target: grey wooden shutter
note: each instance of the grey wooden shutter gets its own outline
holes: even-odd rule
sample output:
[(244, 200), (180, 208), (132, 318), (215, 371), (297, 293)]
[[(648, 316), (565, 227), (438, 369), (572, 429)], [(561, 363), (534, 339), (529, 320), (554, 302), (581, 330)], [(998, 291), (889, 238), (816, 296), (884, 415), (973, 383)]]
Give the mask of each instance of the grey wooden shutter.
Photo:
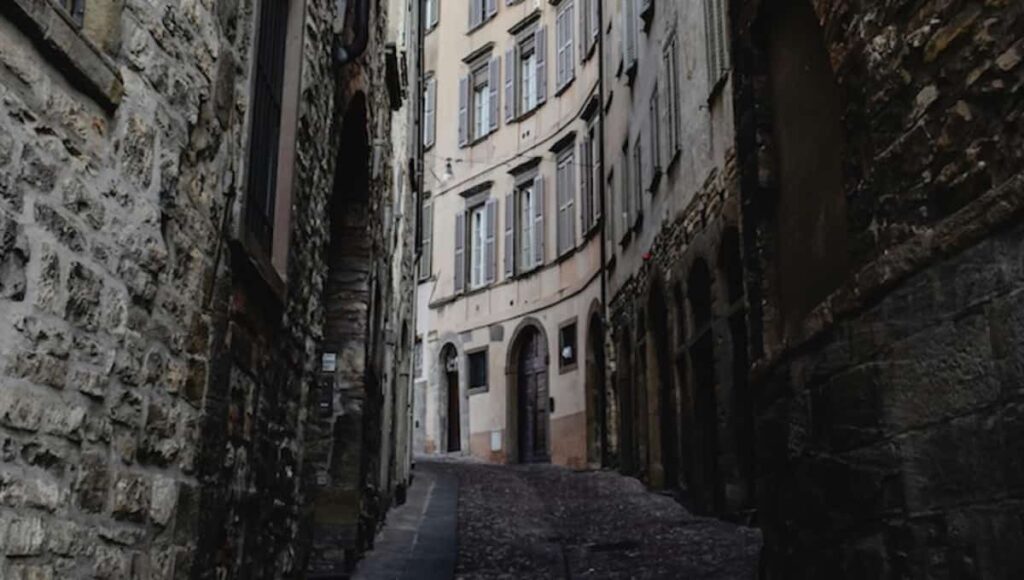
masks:
[(469, 76), (462, 76), (459, 82), (459, 91), (458, 136), (458, 140), (459, 147), (464, 147), (468, 144), (469, 138), (468, 99), (469, 101)]
[(545, 251), (544, 244), (545, 238), (544, 223), (545, 201), (545, 184), (543, 176), (538, 175), (534, 180), (534, 229), (533, 233), (534, 237), (533, 243), (534, 253), (534, 266), (539, 266), (543, 264), (545, 260)]
[[(589, 44), (592, 46), (597, 43), (602, 26), (600, 19), (600, 12), (599, 8), (601, 0), (590, 0), (589, 5), (590, 17)], [(583, 33), (581, 30), (581, 36)]]
[(505, 60), (505, 104), (505, 118), (506, 124), (512, 122), (515, 117), (516, 111), (515, 86), (516, 84), (516, 60), (517, 48), (511, 48), (506, 51)]
[(427, 25), (428, 28), (432, 28), (438, 24), (439, 18), (439, 6), (440, 0), (436, 0), (428, 2)]
[(576, 241), (576, 190), (575, 171), (576, 169), (575, 158), (570, 158), (570, 162), (565, 166), (564, 171), (563, 183), (566, 190), (565, 197), (566, 210), (565, 225), (566, 229), (564, 250), (567, 251), (575, 247)]
[(515, 193), (506, 194), (504, 212), (505, 223), (504, 242), (504, 260), (505, 274), (506, 278), (511, 278), (515, 273)]
[(488, 88), (490, 96), (489, 127), (489, 131), (494, 131), (498, 128), (500, 112), (500, 101), (499, 97), (501, 80), (500, 71), (500, 57), (494, 57), (489, 62), (489, 83)]
[[(673, 104), (669, 101), (669, 88), (671, 85), (671, 79), (666, 74), (657, 85), (658, 95), (658, 118), (657, 122), (659, 127), (658, 135), (659, 139), (659, 155), (658, 164), (663, 170), (667, 170), (669, 164), (672, 159), (674, 151), (671, 142), (671, 138), (673, 130), (670, 112)], [(668, 73), (667, 68), (662, 74)]]
[(563, 84), (567, 84), (575, 78), (575, 58), (574, 54), (575, 46), (575, 19), (574, 15), (575, 3), (569, 3), (565, 9), (566, 13), (564, 26), (565, 28), (565, 70), (563, 74)]
[(557, 11), (556, 20), (556, 89), (560, 89), (563, 85), (565, 81), (566, 72), (565, 63), (565, 46), (567, 33), (565, 24), (567, 13), (564, 8)]
[(454, 289), (456, 293), (460, 293), (465, 290), (466, 280), (466, 257), (465, 253), (466, 235), (466, 219), (467, 215), (465, 211), (460, 211), (456, 216), (454, 255)]
[(535, 33), (536, 74), (537, 104), (546, 103), (547, 89), (546, 43), (547, 33), (546, 27), (540, 26)]
[(486, 202), (485, 210), (487, 222), (484, 252), (485, 266), (485, 283), (493, 283), (496, 279), (497, 262), (496, 243), (497, 221), (497, 199), (491, 199)]
[(566, 170), (559, 164), (556, 169), (556, 207), (557, 211), (556, 218), (556, 256), (560, 256), (564, 253), (566, 246), (566, 235), (568, 227), (566, 213), (566, 201), (567, 189), (565, 181)]
[(582, 230), (585, 234), (589, 230), (592, 224), (592, 185), (590, 182), (593, 174), (590, 157), (590, 137), (588, 132), (584, 137), (579, 146), (579, 155), (580, 165), (579, 178), (581, 201), (580, 207)]
[(479, 24), (482, 17), (481, 4), (481, 0), (469, 0), (470, 5), (469, 14), (469, 28), (473, 29)]
[(580, 4), (577, 9), (579, 20), (579, 28), (580, 32), (579, 41), (579, 47), (580, 61), (583, 62), (589, 49), (589, 45), (587, 40), (589, 36), (586, 31), (588, 31), (588, 19), (590, 11), (588, 6), (596, 0), (578, 0)]
[(436, 136), (436, 78), (431, 78), (427, 80), (424, 114), (424, 145), (428, 147), (434, 145)]
[(421, 279), (430, 278), (432, 267), (432, 225), (433, 213), (432, 204), (428, 201), (423, 204), (423, 215), (421, 248), (420, 275)]
[(497, 9), (497, 4), (496, 0), (486, 0), (486, 15), (488, 19), (496, 15)]
[(631, 159), (628, 153), (624, 151), (621, 165), (620, 180), (620, 200), (623, 228), (622, 236), (625, 236), (632, 226), (632, 185), (630, 177), (631, 172), (630, 167)]

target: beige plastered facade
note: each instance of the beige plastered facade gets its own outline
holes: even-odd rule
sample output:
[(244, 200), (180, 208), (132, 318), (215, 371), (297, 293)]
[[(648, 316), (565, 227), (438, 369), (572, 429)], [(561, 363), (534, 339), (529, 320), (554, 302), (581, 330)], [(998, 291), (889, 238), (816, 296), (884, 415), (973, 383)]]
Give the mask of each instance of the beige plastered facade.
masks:
[[(560, 90), (556, 83), (556, 4), (527, 0), (511, 6), (497, 0), (497, 15), (469, 32), (469, 2), (444, 1), (440, 8), (438, 26), (425, 35), (424, 69), (437, 83), (436, 140), (425, 152), (425, 190), (430, 193), (433, 216), (430, 277), (421, 281), (418, 291), (418, 338), (422, 345), (422, 367), (417, 377), (414, 446), (418, 454), (448, 452), (448, 375), (440, 361), (446, 346), (457, 351), (459, 392), (459, 450), (489, 462), (518, 462), (515, 340), (528, 328), (538, 329), (545, 343), (550, 404), (547, 447), (551, 463), (579, 467), (587, 465), (587, 433), (584, 349), (592, 315), (601, 313), (601, 226), (583, 231), (579, 143), (587, 129), (583, 109), (598, 96), (599, 48), (584, 59), (581, 54), (579, 0), (573, 11), (575, 80)], [(545, 181), (544, 258), (542, 266), (525, 275), (506, 275), (504, 230), (507, 195), (516, 187), (513, 170), (537, 158), (537, 170)], [(467, 268), (467, 291), (455, 292), (455, 245), (456, 215), (467, 207), (465, 194), (489, 183), (487, 197), (498, 200), (495, 281), (480, 289), (469, 289)], [(521, 120), (506, 122), (505, 101), (506, 50), (516, 42), (515, 28), (534, 19), (547, 28), (547, 101)], [(501, 61), (498, 129), (469, 147), (459, 147), (459, 79), (470, 70), (464, 58), (489, 51)], [(551, 148), (572, 138), (576, 158), (572, 181), (576, 196), (574, 249), (557, 257), (556, 155)], [(559, 329), (571, 321), (576, 323), (576, 367), (560, 370)], [(467, 354), (487, 349), (487, 386), (469, 391)], [(445, 175), (449, 158), (452, 168), (450, 179)]]

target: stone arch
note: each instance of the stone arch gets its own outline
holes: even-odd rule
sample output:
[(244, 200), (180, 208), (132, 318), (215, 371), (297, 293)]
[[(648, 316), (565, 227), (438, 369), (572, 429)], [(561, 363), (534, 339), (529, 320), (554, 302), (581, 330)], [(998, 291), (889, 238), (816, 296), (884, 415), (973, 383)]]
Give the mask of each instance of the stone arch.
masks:
[(669, 312), (673, 309), (665, 294), (663, 280), (656, 274), (650, 279), (646, 303), (648, 341), (646, 352), (648, 360), (648, 400), (654, 404), (656, 412), (650, 414), (656, 418), (651, 441), (657, 450), (652, 477), (654, 485), (668, 489), (678, 489), (680, 482), (681, 459), (679, 449), (679, 399), (672, 369), (672, 335)]
[(603, 467), (608, 464), (609, 438), (609, 401), (607, 385), (607, 358), (605, 350), (605, 323), (602, 315), (603, 311), (599, 302), (595, 300), (588, 311), (585, 354), (586, 407), (587, 425), (587, 463), (594, 467)]
[(438, 354), (438, 369), (441, 389), (440, 398), (443, 404), (439, 405), (441, 445), (440, 450), (451, 453), (462, 451), (464, 435), (462, 427), (463, 399), (461, 354), (454, 342), (449, 341), (443, 344)]
[[(526, 317), (518, 325), (512, 335), (506, 355), (506, 445), (509, 461), (526, 462), (544, 462), (550, 460), (550, 432), (549, 401), (550, 343), (544, 325), (536, 318)], [(537, 363), (537, 367), (523, 369), (523, 363), (528, 360)], [(530, 345), (537, 350), (526, 352)], [(532, 444), (528, 450), (526, 443)], [(542, 360), (534, 359), (541, 356)]]

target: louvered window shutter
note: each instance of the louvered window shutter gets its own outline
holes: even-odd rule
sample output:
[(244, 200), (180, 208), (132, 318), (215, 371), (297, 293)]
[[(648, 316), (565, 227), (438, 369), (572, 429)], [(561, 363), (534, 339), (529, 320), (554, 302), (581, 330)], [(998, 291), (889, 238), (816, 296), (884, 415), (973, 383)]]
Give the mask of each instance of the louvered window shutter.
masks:
[(556, 234), (556, 256), (561, 256), (565, 250), (566, 244), (567, 223), (566, 214), (566, 201), (567, 189), (565, 185), (565, 170), (559, 165), (556, 170), (556, 205), (557, 209)]
[(621, 165), (620, 178), (620, 202), (623, 228), (622, 231), (623, 237), (629, 231), (632, 225), (631, 214), (632, 216), (632, 202), (630, 172), (630, 158), (624, 151)]
[(564, 82), (565, 73), (564, 58), (564, 52), (565, 38), (566, 34), (564, 25), (566, 14), (565, 10), (559, 10), (556, 17), (556, 88), (561, 88)]
[(423, 204), (423, 212), (421, 228), (421, 254), (419, 275), (420, 279), (425, 279), (431, 277), (432, 259), (432, 204), (428, 201)]
[(459, 147), (464, 147), (468, 144), (469, 138), (469, 121), (468, 117), (469, 85), (469, 76), (463, 76), (459, 82), (459, 100), (458, 131)]
[(565, 175), (563, 179), (564, 185), (566, 189), (565, 199), (566, 207), (566, 231), (565, 250), (567, 251), (575, 247), (576, 241), (576, 227), (577, 223), (576, 208), (576, 167), (575, 158), (570, 158), (564, 169)]
[[(657, 121), (659, 126), (658, 136), (659, 138), (659, 158), (657, 162), (660, 168), (666, 171), (673, 156), (673, 152), (671, 138), (673, 132), (671, 116), (672, 103), (669, 100), (669, 91), (668, 89), (671, 85), (671, 79), (667, 75), (662, 77), (662, 81), (657, 84), (658, 92), (658, 99), (657, 108), (659, 117)], [(664, 70), (663, 73), (668, 73), (668, 70)]]
[(563, 84), (566, 84), (573, 80), (575, 75), (575, 58), (574, 54), (575, 46), (575, 18), (574, 13), (575, 5), (569, 2), (565, 9), (565, 20), (564, 24), (565, 30), (565, 70), (563, 74)]
[(466, 276), (466, 257), (465, 253), (466, 235), (466, 211), (460, 211), (456, 216), (454, 255), (454, 289), (456, 293), (460, 293), (465, 290)]
[(590, 138), (588, 133), (581, 142), (579, 146), (579, 152), (580, 168), (579, 175), (581, 203), (580, 207), (582, 230), (584, 233), (588, 232), (592, 224), (592, 190), (590, 182), (591, 173), (590, 148)]
[(424, 117), (424, 145), (428, 147), (434, 144), (436, 136), (436, 79), (432, 78), (427, 80)]
[(547, 90), (546, 43), (547, 35), (546, 27), (540, 26), (535, 33), (536, 75), (537, 103), (540, 104), (546, 102)]
[(469, 17), (469, 28), (471, 29), (476, 27), (480, 22), (482, 17), (481, 0), (469, 0), (470, 4)]
[(542, 176), (537, 176), (534, 180), (534, 229), (533, 234), (534, 262), (533, 266), (539, 266), (543, 264), (545, 260), (545, 250), (544, 246), (545, 238), (544, 223), (545, 201), (545, 182)]
[(488, 19), (496, 15), (497, 9), (497, 0), (486, 0), (486, 15)]
[(486, 216), (487, 222), (486, 227), (485, 250), (485, 283), (493, 283), (496, 279), (497, 262), (496, 245), (497, 219), (497, 199), (492, 199), (487, 201), (486, 206)]
[(591, 46), (597, 43), (601, 31), (600, 12), (599, 8), (601, 0), (590, 0), (589, 4), (590, 18), (590, 27), (589, 34)]
[(579, 43), (579, 51), (581, 62), (584, 60), (589, 49), (588, 35), (587, 32), (589, 29), (588, 16), (590, 12), (588, 7), (595, 0), (578, 0), (580, 3), (577, 10), (579, 19), (579, 28), (580, 32)]
[(516, 213), (515, 206), (515, 194), (511, 193), (506, 195), (504, 207), (504, 220), (505, 224), (504, 241), (504, 260), (505, 274), (506, 278), (511, 278), (515, 273), (515, 217)]
[(498, 128), (500, 112), (500, 99), (499, 99), (501, 79), (500, 72), (500, 57), (494, 57), (489, 62), (489, 78), (488, 82), (489, 98), (489, 131), (493, 132)]
[(517, 62), (517, 48), (511, 48), (506, 51), (505, 60), (505, 117), (506, 123), (512, 122), (516, 115), (516, 111), (517, 101), (515, 97)]

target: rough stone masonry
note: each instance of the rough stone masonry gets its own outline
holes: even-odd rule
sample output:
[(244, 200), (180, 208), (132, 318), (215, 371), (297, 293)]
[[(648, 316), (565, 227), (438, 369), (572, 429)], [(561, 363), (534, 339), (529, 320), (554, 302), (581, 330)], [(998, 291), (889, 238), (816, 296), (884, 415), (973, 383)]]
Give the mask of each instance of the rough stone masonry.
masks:
[[(330, 220), (325, 220), (339, 147), (337, 95), (359, 78), (366, 93), (370, 140), (386, 144), (389, 111), (384, 83), (369, 87), (365, 76), (382, 70), (384, 17), (373, 7), (370, 57), (339, 78), (332, 62), (334, 2), (305, 0), (295, 178), (289, 234), (287, 286), (276, 290), (262, 282), (235, 234), (245, 194), (257, 2), (248, 0), (93, 0), (85, 4), (84, 26), (46, 1), (8, 0), (0, 10), (0, 353), (0, 578), (268, 578), (301, 576), (308, 561), (318, 452), (305, 444), (325, 427), (307, 421), (317, 401), (315, 389), (325, 314), (324, 291)], [(389, 289), (388, 239), (395, 237), (383, 217), (390, 193), (385, 179), (371, 185), (369, 287)], [(365, 512), (359, 533), (371, 533), (396, 486), (358, 470), (377, 464), (358, 448), (346, 451), (363, 478), (353, 508)], [(395, 329), (402, 322), (366, 297), (382, 328)], [(381, 332), (365, 337), (374, 352), (387, 350)], [(376, 402), (379, 383), (355, 384)], [(372, 510), (363, 510), (363, 491), (374, 498)]]

